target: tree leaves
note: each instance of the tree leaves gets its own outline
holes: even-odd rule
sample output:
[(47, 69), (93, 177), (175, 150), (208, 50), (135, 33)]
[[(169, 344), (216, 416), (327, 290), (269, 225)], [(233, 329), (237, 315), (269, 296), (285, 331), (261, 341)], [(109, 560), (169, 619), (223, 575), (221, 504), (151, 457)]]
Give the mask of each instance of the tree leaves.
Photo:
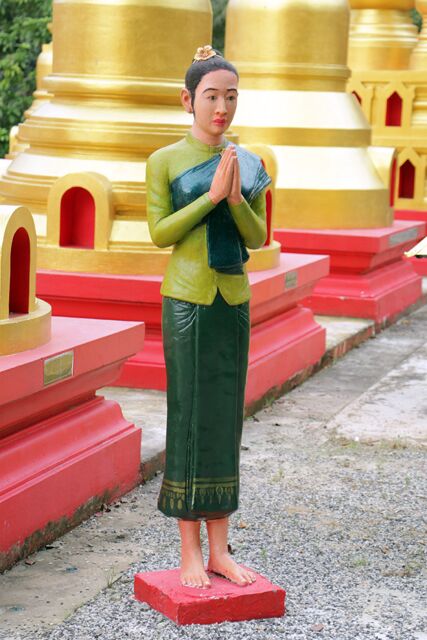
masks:
[(225, 19), (227, 6), (229, 0), (211, 0), (211, 2), (213, 13), (213, 47), (224, 53), (225, 28)]
[(413, 9), (410, 11), (412, 20), (420, 33), (422, 26), (422, 16), (417, 9)]
[(19, 123), (22, 119), (24, 111), (32, 104), (32, 94), (35, 89), (35, 65), (43, 43), (49, 42), (51, 37), (47, 27), (51, 17), (51, 0), (1, 0), (0, 5), (0, 157), (4, 156), (8, 149), (9, 132), (11, 127)]

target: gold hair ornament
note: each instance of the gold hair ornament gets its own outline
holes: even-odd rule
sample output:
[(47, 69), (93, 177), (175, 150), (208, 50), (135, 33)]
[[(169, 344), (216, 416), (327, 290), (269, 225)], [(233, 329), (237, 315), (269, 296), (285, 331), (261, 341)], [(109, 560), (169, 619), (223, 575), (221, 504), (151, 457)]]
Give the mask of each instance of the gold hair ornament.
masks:
[(193, 63), (200, 61), (204, 61), (207, 60), (212, 57), (220, 55), (213, 49), (211, 45), (206, 45), (202, 47), (198, 47), (193, 59)]

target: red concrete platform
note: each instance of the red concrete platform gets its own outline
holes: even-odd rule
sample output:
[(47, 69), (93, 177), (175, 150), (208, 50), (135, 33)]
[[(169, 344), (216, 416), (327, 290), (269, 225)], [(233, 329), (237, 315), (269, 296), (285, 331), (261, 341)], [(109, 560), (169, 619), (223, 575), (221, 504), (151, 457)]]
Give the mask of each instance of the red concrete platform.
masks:
[(427, 223), (427, 211), (413, 210), (404, 210), (394, 209), (394, 215), (395, 219), (401, 220), (414, 221), (422, 221)]
[(420, 277), (402, 254), (425, 236), (425, 223), (421, 221), (410, 221), (396, 220), (390, 227), (375, 229), (351, 229), (341, 230), (325, 229), (321, 230), (283, 229), (274, 231), (275, 239), (281, 242), (283, 251), (319, 254), (329, 254), (331, 261), (331, 273), (316, 284), (311, 295), (302, 302), (316, 313), (329, 315), (362, 317), (371, 318), (380, 323), (397, 314), (418, 300), (422, 294)]
[(427, 277), (427, 257), (410, 257), (412, 258), (408, 258), (408, 260), (417, 274), (423, 277)]
[(147, 603), (153, 608), (165, 615), (179, 625), (192, 624), (210, 624), (228, 621), (238, 621), (263, 618), (280, 617), (285, 614), (285, 590), (273, 584), (259, 573), (254, 583), (241, 587), (222, 577), (209, 573), (212, 587), (203, 589), (182, 586), (179, 579), (180, 569), (150, 572), (136, 574), (134, 581), (134, 591), (136, 599)]
[[(249, 274), (252, 292), (251, 307), (251, 338), (246, 403), (251, 403), (262, 397), (268, 390), (280, 385), (295, 374), (318, 361), (325, 351), (325, 331), (314, 319), (312, 311), (300, 307), (297, 303), (310, 294), (316, 282), (328, 273), (329, 261), (325, 256), (287, 255), (281, 255), (280, 266), (274, 269)], [(161, 335), (161, 306), (162, 298), (160, 294), (161, 276), (122, 276), (102, 274), (84, 274), (48, 271), (40, 271), (37, 275), (37, 295), (51, 304), (53, 313), (70, 316), (97, 317), (132, 320), (144, 320), (147, 329), (144, 349), (127, 362), (116, 384), (122, 386), (159, 389), (166, 389), (166, 376)]]
[(119, 404), (95, 395), (97, 389), (113, 382), (126, 359), (142, 347), (145, 327), (139, 323), (76, 319), (56, 317), (52, 319), (52, 340), (41, 347), (0, 358), (0, 570), (7, 568), (20, 557), (31, 552), (47, 541), (56, 537), (96, 508), (133, 488), (139, 480), (141, 431), (123, 418)]
[[(413, 220), (425, 222), (427, 227), (427, 211), (409, 210), (395, 210), (395, 218), (401, 220)], [(417, 258), (418, 257), (408, 258), (414, 269), (419, 275), (423, 276), (427, 276), (427, 257)]]
[(329, 272), (329, 262), (327, 257), (292, 254), (281, 255), (281, 266), (276, 269), (250, 274), (252, 294), (251, 303), (251, 334), (248, 371), (245, 401), (248, 406), (271, 390), (283, 384), (297, 373), (319, 361), (326, 349), (326, 330), (315, 321), (312, 310), (298, 304), (309, 295), (320, 278)]

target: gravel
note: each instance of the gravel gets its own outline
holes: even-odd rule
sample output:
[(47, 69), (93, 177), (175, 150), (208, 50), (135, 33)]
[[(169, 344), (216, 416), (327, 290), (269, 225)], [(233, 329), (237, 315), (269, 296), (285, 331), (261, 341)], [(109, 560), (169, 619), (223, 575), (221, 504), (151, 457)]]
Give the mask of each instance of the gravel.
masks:
[[(133, 598), (133, 577), (136, 572), (173, 568), (179, 565), (179, 537), (176, 522), (155, 510), (161, 475), (134, 490), (130, 496), (147, 503), (147, 517), (128, 533), (140, 544), (140, 560), (91, 601), (81, 607), (59, 626), (31, 631), (18, 631), (13, 640), (94, 640), (218, 639), (307, 640), (427, 640), (425, 560), (427, 520), (427, 493), (425, 447), (402, 441), (361, 442), (340, 437), (327, 428), (336, 391), (332, 383), (329, 389), (322, 375), (339, 379), (340, 371), (345, 371), (351, 384), (352, 365), (363, 357), (362, 349), (370, 349), (368, 344), (246, 421), (242, 454), (240, 509), (230, 518), (230, 541), (236, 558), (286, 589), (286, 615), (281, 618), (178, 627), (164, 616)], [(307, 398), (316, 387), (319, 392), (317, 406), (308, 406)], [(0, 638), (10, 640), (11, 636), (0, 631)], [(203, 527), (203, 543), (206, 557), (206, 535)], [(90, 521), (80, 526), (90, 527)]]
[(160, 477), (134, 491), (140, 500), (149, 500), (153, 508), (149, 519), (131, 533), (141, 545), (141, 561), (133, 566), (117, 581), (55, 629), (13, 636), (20, 640), (85, 640), (181, 638), (196, 639), (244, 638), (331, 639), (377, 639), (412, 640), (426, 638), (427, 621), (423, 607), (427, 601), (424, 567), (427, 488), (422, 480), (425, 461), (422, 449), (402, 446), (366, 445), (351, 442), (326, 440), (317, 429), (306, 434), (278, 421), (285, 402), (263, 413), (274, 420), (270, 422), (248, 420), (244, 443), (250, 448), (242, 453), (242, 484), (241, 507), (231, 518), (230, 539), (236, 558), (286, 589), (286, 614), (283, 618), (179, 627), (149, 607), (134, 600), (132, 592), (134, 572), (177, 567), (179, 543), (176, 524), (155, 510), (155, 501), (160, 485)]

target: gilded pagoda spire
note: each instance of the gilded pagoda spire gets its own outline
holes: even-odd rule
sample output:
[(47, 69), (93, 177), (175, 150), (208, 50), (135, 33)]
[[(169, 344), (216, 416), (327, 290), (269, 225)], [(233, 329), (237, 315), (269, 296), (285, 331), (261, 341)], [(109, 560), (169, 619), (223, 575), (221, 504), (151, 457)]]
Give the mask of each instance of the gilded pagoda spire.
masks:
[(28, 148), (14, 158), (0, 178), (0, 200), (9, 204), (25, 204), (33, 212), (39, 243), (38, 260), (40, 267), (77, 271), (95, 271), (118, 273), (162, 273), (171, 251), (154, 248), (149, 235), (145, 210), (145, 160), (153, 150), (182, 139), (191, 124), (191, 119), (181, 108), (179, 97), (185, 71), (199, 43), (211, 41), (212, 11), (209, 0), (108, 0), (53, 0), (53, 53), (52, 70), (43, 80), (43, 86), (53, 97), (32, 109), (19, 129), (18, 139)]
[(390, 151), (371, 153), (371, 129), (354, 97), (346, 93), (346, 83), (350, 74), (347, 64), (347, 45), (350, 13), (347, 0), (230, 0), (227, 16), (226, 57), (235, 63), (241, 74), (241, 85), (239, 109), (233, 122), (233, 127), (243, 144), (259, 142), (270, 145), (278, 160), (278, 173), (276, 187), (276, 227), (281, 228), (347, 228), (388, 226), (392, 221), (392, 212), (389, 205), (388, 185), (383, 182), (380, 172), (388, 179), (392, 155)]
[(349, 18), (348, 3), (344, 0), (318, 0), (313, 2), (289, 0), (269, 0), (262, 2), (243, 0), (230, 0), (227, 11), (226, 56), (236, 63), (241, 79), (241, 87), (250, 89), (275, 90), (343, 91), (349, 74), (347, 65), (348, 27)]
[(410, 14), (410, 10), (414, 8), (414, 0), (349, 0), (352, 9), (351, 16), (349, 43), (349, 65), (352, 70), (367, 69), (377, 70), (382, 69), (406, 69), (413, 49), (417, 41), (417, 31)]

